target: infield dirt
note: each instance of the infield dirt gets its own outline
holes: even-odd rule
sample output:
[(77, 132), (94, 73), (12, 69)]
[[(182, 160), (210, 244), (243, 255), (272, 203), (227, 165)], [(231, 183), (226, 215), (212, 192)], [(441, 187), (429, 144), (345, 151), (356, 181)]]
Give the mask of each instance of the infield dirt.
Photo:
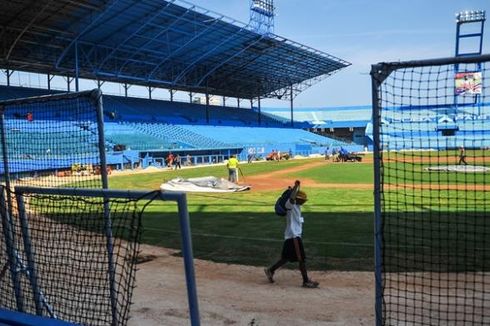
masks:
[[(274, 284), (269, 283), (261, 267), (221, 264), (196, 259), (194, 260), (201, 321), (201, 325), (252, 325), (257, 326), (282, 325), (300, 326), (321, 325), (374, 325), (374, 276), (372, 272), (310, 272), (310, 277), (320, 282), (320, 289), (306, 289), (301, 287), (301, 277), (299, 271), (285, 269), (277, 271)], [(137, 279), (129, 325), (134, 326), (181, 325), (190, 325), (183, 262), (181, 258), (173, 255), (175, 251), (163, 248), (143, 245), (141, 254), (154, 256), (153, 260), (140, 264)]]

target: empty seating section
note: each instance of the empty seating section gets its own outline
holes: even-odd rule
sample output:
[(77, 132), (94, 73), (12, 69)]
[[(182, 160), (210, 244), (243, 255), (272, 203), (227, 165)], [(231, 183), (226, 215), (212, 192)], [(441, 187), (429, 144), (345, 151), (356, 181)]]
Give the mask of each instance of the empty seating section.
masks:
[(172, 148), (171, 144), (165, 139), (149, 134), (141, 132), (132, 125), (112, 122), (106, 122), (104, 125), (104, 131), (106, 142), (109, 146), (109, 150), (113, 149), (118, 145), (124, 145), (125, 148), (129, 150), (154, 150)]
[[(151, 100), (139, 98), (128, 98), (113, 96), (104, 96), (104, 110), (107, 112), (114, 112), (116, 120), (120, 120), (138, 122), (147, 121), (171, 124), (207, 124), (206, 115), (206, 105), (156, 100)], [(208, 114), (209, 124), (214, 125), (253, 126), (258, 126), (258, 113), (250, 109), (243, 109), (210, 105), (208, 108)], [(284, 122), (279, 119), (266, 116), (261, 116), (261, 125), (266, 126), (274, 126), (279, 127), (284, 125)]]
[(200, 125), (174, 125), (159, 123), (143, 123), (135, 122), (113, 123), (105, 122), (105, 131), (106, 137), (113, 145), (120, 144), (125, 145), (127, 149), (138, 150), (181, 149), (221, 149), (242, 146), (271, 145), (280, 143), (307, 144), (315, 146), (353, 147), (347, 143), (321, 136), (299, 129), (218, 126)]
[(299, 129), (277, 128), (236, 127), (226, 126), (188, 126), (182, 125), (181, 128), (191, 130), (197, 133), (204, 134), (211, 138), (218, 140), (224, 143), (245, 146), (260, 144), (273, 144), (284, 143), (307, 144), (318, 146), (350, 146), (347, 143), (322, 136)]
[[(324, 108), (323, 109), (313, 108), (302, 108), (294, 110), (294, 119), (297, 121), (306, 121), (313, 125), (323, 124), (334, 121), (371, 121), (371, 106), (354, 106), (352, 107)], [(274, 115), (283, 121), (289, 122), (290, 116), (289, 110), (271, 108), (273, 109), (265, 109), (268, 115)]]
[(97, 144), (98, 140), (97, 134), (92, 130), (97, 130), (94, 124), (85, 123), (82, 125), (71, 122), (67, 122), (48, 120), (27, 121), (21, 120), (6, 120), (6, 131), (7, 147), (12, 158), (42, 158), (59, 158), (68, 157), (73, 155), (79, 153), (78, 148), (81, 143), (86, 144), (93, 144), (93, 153), (87, 153), (87, 156), (98, 152)]
[(130, 121), (148, 121), (164, 123), (198, 123), (206, 120), (205, 111), (200, 108), (196, 108), (195, 105), (185, 103), (143, 99), (137, 98), (128, 98), (113, 96), (105, 96), (104, 110), (114, 112), (117, 120)]
[(47, 95), (57, 93), (60, 91), (55, 91), (44, 89), (40, 89), (21, 87), (14, 87), (0, 86), (0, 100), (5, 100), (10, 99), (30, 97), (43, 95)]
[[(349, 147), (349, 144), (299, 129), (287, 128), (290, 122), (288, 118), (275, 117), (261, 114), (260, 119), (262, 124), (258, 125), (258, 114), (257, 110), (215, 106), (209, 106), (206, 114), (206, 105), (113, 96), (104, 96), (104, 128), (107, 150), (114, 151), (125, 149), (139, 151), (154, 151), (174, 149), (226, 149), (239, 147), (281, 144), (295, 144), (316, 147), (328, 146)], [(48, 152), (69, 154), (74, 145), (71, 141), (59, 148), (51, 148), (48, 141), (38, 145), (35, 141), (28, 142), (28, 138), (36, 135), (36, 128), (43, 128), (43, 117), (36, 117), (36, 121), (27, 123), (15, 136), (16, 142), (21, 143), (24, 136), (30, 148), (25, 150), (31, 155), (42, 155)], [(47, 90), (0, 86), (0, 99), (17, 98), (55, 93)], [(62, 128), (56, 131), (60, 132), (66, 122), (65, 136), (69, 136), (73, 125), (66, 121), (57, 121)], [(84, 142), (89, 141), (97, 143), (88, 130), (84, 135)], [(57, 119), (62, 120), (62, 113)], [(56, 116), (48, 119), (57, 120)], [(73, 138), (79, 137), (74, 133)]]
[(175, 144), (177, 148), (190, 148), (211, 149), (228, 148), (227, 144), (211, 137), (205, 136), (207, 133), (194, 132), (194, 126), (191, 128), (187, 128), (183, 125), (174, 125), (158, 123), (129, 123), (133, 128), (143, 133), (167, 140), (171, 144)]

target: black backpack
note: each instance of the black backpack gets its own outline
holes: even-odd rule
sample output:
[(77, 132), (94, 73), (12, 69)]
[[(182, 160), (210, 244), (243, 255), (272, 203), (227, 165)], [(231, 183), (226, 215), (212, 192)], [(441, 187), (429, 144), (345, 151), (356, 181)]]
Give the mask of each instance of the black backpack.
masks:
[(292, 189), (290, 186), (288, 189), (284, 191), (281, 195), (276, 201), (274, 208), (275, 209), (275, 213), (280, 216), (286, 216), (287, 214), (286, 202), (290, 199), (291, 191), (292, 193)]

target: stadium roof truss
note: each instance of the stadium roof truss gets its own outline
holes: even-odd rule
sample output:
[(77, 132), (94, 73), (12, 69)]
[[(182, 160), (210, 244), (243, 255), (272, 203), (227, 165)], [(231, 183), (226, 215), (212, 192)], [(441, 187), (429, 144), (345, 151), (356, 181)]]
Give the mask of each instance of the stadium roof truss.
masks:
[(272, 34), (263, 35), (253, 32), (249, 26), (232, 19), (179, 0), (12, 0), (2, 2), (0, 13), (0, 68), (140, 85), (242, 98), (270, 97), (287, 99), (293, 97), (311, 85), (351, 64), (325, 53)]

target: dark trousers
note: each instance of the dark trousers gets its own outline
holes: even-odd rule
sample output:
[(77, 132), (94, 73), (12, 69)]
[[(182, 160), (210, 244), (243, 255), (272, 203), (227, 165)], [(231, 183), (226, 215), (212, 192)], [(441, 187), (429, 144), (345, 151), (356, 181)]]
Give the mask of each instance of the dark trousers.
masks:
[(299, 261), (299, 268), (304, 282), (308, 282), (309, 280), (307, 273), (305, 260), (306, 258), (302, 241), (301, 237), (295, 237), (297, 238), (286, 239), (284, 243), (281, 255), (281, 259), (276, 262), (270, 269), (270, 270), (273, 275), (275, 271), (284, 265), (288, 262), (292, 262)]

